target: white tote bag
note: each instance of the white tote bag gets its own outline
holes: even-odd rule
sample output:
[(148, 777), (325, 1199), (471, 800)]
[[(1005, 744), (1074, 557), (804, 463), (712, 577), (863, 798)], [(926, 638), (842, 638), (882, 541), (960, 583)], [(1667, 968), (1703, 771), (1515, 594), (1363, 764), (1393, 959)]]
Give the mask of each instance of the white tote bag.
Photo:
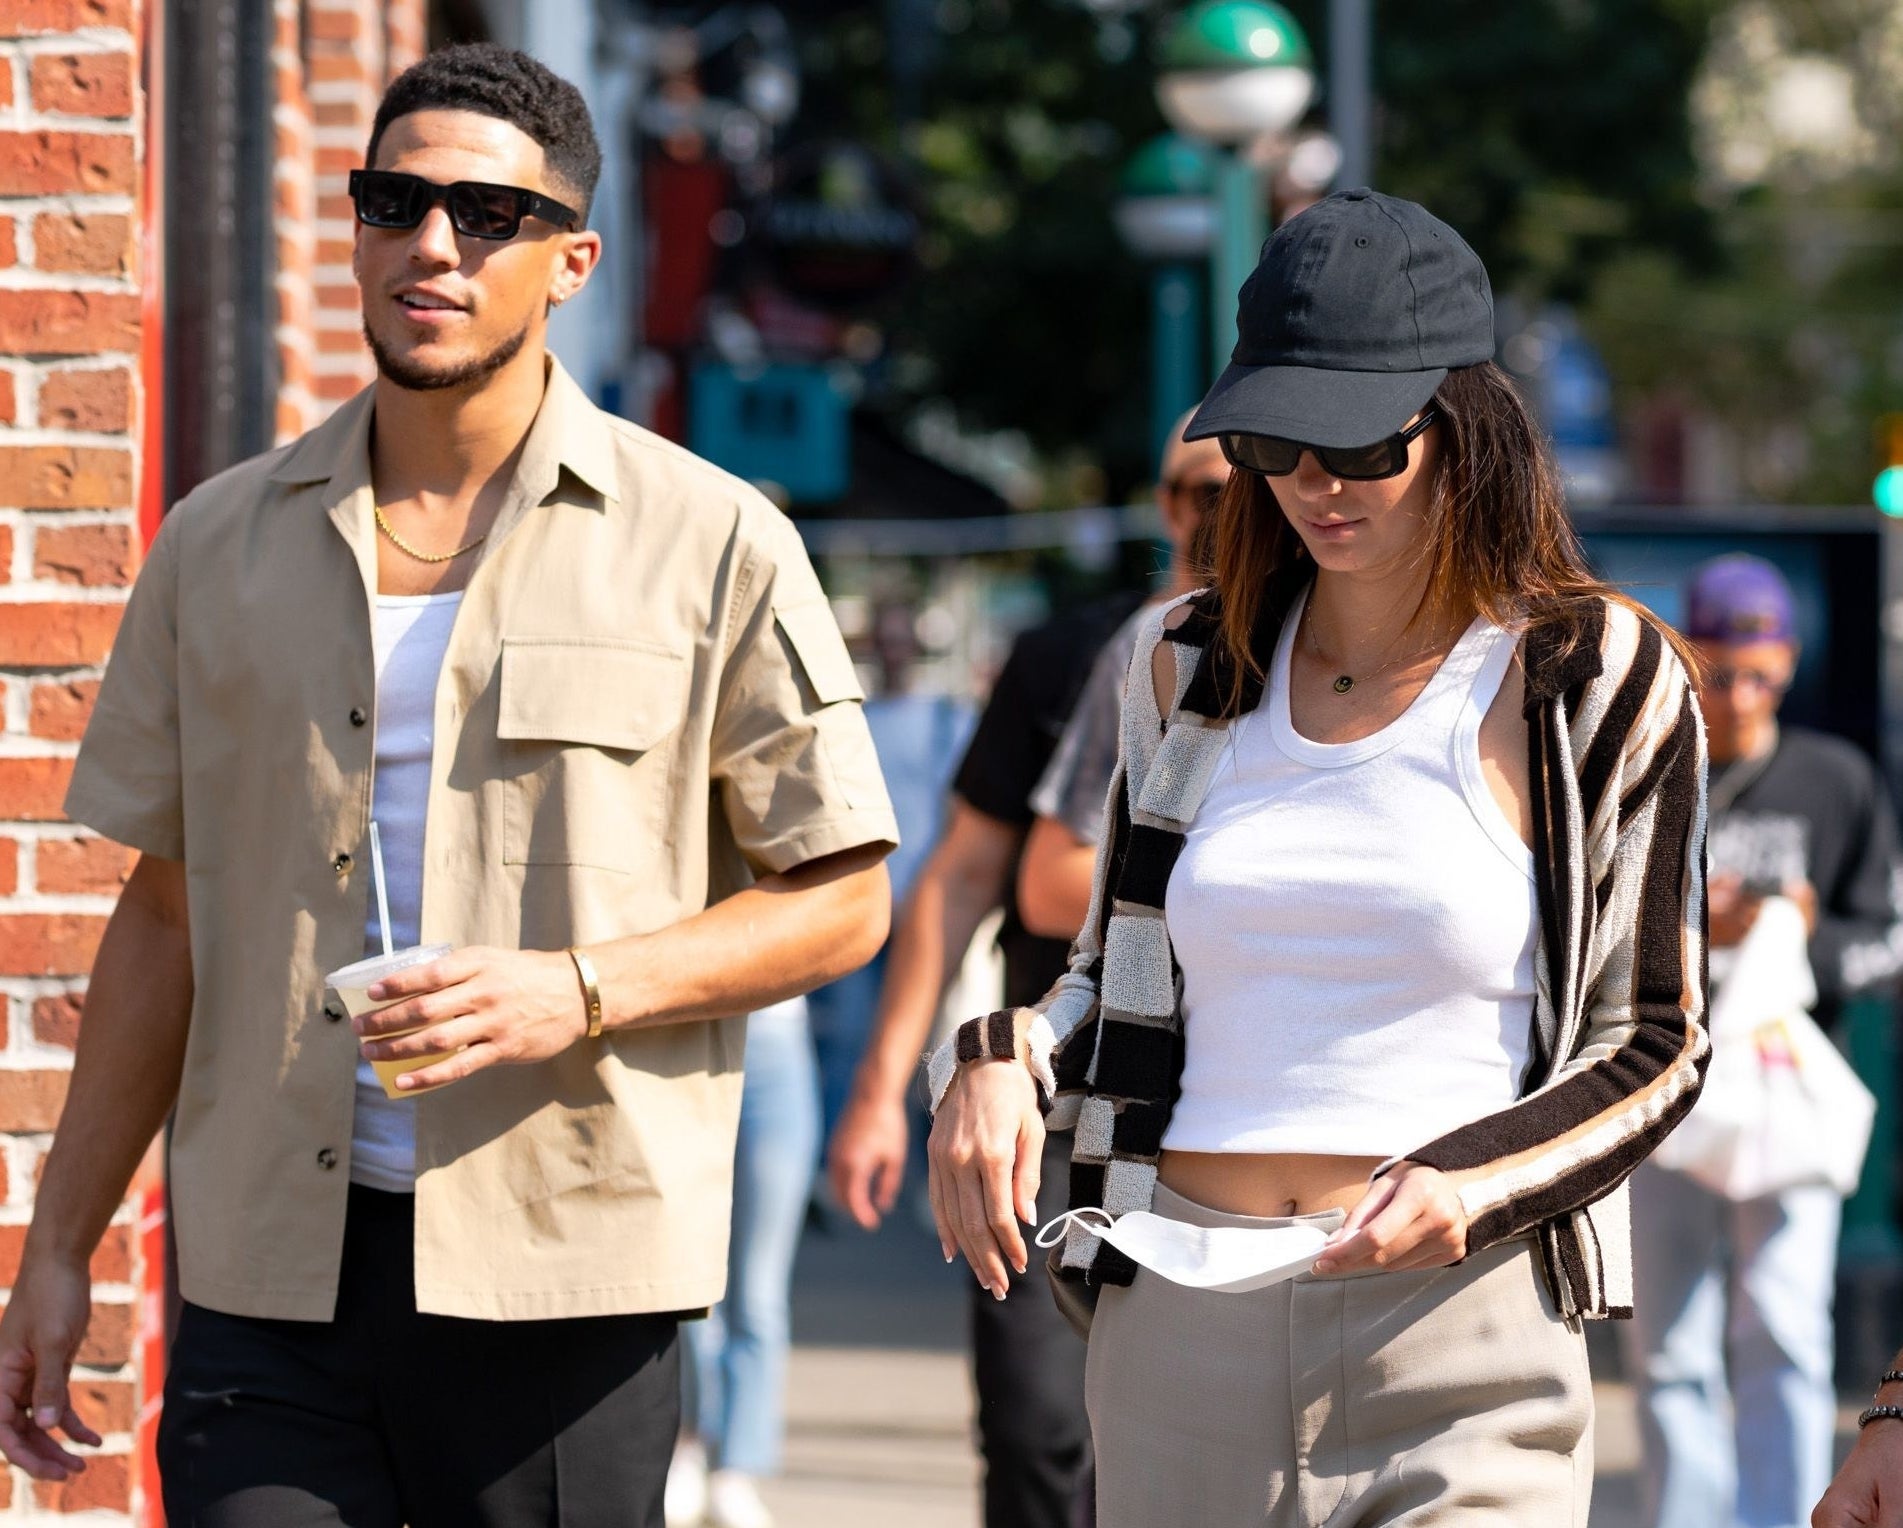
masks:
[(1733, 1201), (1753, 1199), (1801, 1185), (1828, 1184), (1847, 1197), (1855, 1190), (1874, 1124), (1875, 1098), (1808, 1014), (1817, 999), (1803, 913), (1788, 897), (1768, 898), (1713, 997), (1709, 1020), (1713, 1051), (1703, 1091), (1692, 1111), (1656, 1152), (1653, 1159)]

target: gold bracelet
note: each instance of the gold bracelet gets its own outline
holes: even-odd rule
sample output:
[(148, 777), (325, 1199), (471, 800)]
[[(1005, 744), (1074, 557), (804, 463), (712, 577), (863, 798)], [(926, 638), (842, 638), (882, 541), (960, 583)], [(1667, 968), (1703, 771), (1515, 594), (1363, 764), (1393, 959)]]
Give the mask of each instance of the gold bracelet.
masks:
[(580, 947), (570, 947), (567, 951), (575, 967), (583, 989), (587, 1016), (587, 1038), (599, 1038), (603, 1031), (603, 1008), (598, 976), (591, 958)]

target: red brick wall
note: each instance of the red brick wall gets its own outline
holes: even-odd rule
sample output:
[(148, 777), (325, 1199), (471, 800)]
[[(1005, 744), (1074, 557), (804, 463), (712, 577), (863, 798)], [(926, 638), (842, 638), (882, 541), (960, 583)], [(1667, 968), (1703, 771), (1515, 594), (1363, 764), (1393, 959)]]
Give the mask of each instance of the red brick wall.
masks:
[(374, 372), (360, 334), (360, 312), (350, 262), (354, 220), (347, 192), (347, 172), (360, 165), (378, 100), (387, 81), (423, 53), (426, 21), (426, 0), (274, 0), (277, 15), (278, 149), (279, 351), (285, 387), (279, 401), (280, 439), (295, 437), (365, 385)]
[(274, 0), (275, 30), (272, 60), (276, 91), (275, 239), (277, 262), (275, 288), (279, 306), (276, 329), (281, 381), (277, 407), (277, 436), (280, 441), (295, 438), (321, 419), (314, 390), (314, 318), (312, 278), (317, 242), (311, 113), (301, 48), (301, 0)]
[[(138, 37), (146, 0), (0, 0), (0, 1292), (13, 1280), (42, 1159), (64, 1098), (89, 965), (129, 857), (61, 820), (60, 800), (139, 555), (141, 285), (139, 202), (145, 127)], [(369, 379), (349, 267), (351, 220), (343, 179), (359, 159), (382, 83), (422, 52), (426, 0), (271, 0), (275, 14), (277, 335), (283, 378), (277, 428), (284, 439), (305, 430)], [(96, 1308), (75, 1381), (79, 1406), (108, 1436), (100, 1457), (74, 1484), (47, 1487), (0, 1468), (0, 1523), (44, 1511), (148, 1515), (156, 1483), (143, 1475), (133, 1440), (152, 1412), (136, 1349), (151, 1320), (147, 1261), (129, 1201), (95, 1259)]]
[[(0, 1288), (12, 1283), (45, 1149), (65, 1094), (87, 968), (129, 861), (120, 848), (83, 834), (60, 819), (60, 799), (103, 660), (138, 562), (137, 515), (140, 315), (138, 181), (143, 155), (137, 31), (140, 0), (0, 0)], [(102, 1457), (71, 1485), (50, 1487), (0, 1470), (0, 1521), (26, 1517), (32, 1510), (129, 1512), (139, 1489), (132, 1448), (142, 1382), (132, 1358), (142, 1268), (128, 1206), (113, 1225), (94, 1263), (96, 1307), (75, 1383), (79, 1407), (108, 1435)]]

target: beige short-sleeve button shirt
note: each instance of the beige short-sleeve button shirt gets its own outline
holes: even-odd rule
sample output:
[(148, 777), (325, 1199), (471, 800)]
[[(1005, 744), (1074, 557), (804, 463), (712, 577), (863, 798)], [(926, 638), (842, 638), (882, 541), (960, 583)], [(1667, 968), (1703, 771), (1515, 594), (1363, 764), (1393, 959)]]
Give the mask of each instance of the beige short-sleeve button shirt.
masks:
[[(794, 527), (753, 490), (676, 446), (599, 411), (556, 365), (510, 492), (460, 605), (438, 685), (421, 904), (424, 941), (552, 949), (668, 927), (763, 874), (897, 836), (847, 653)], [(73, 776), (67, 812), (110, 838), (186, 865), (196, 992), (170, 1161), (184, 1298), (236, 1315), (322, 1321), (333, 1312), (346, 1207), (357, 1041), (327, 1010), (323, 974), (362, 956), (370, 878), (367, 849), (376, 702), (370, 609), (376, 571), (367, 391), (302, 440), (209, 480), (167, 516), (134, 591)], [(417, 1099), (416, 1284), (422, 1311), (511, 1320), (691, 1308), (718, 1300), (724, 1279), (742, 1044), (740, 1019), (612, 1033), (538, 1065), (497, 1067)]]

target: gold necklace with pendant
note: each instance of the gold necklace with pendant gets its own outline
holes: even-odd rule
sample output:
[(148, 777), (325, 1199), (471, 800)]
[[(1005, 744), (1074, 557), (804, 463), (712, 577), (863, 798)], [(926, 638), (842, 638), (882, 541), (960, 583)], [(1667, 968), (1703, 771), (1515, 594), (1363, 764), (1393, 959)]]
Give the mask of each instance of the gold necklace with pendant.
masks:
[[(1360, 683), (1374, 680), (1410, 657), (1419, 655), (1418, 651), (1412, 654), (1406, 653), (1400, 654), (1358, 677), (1345, 673), (1338, 673), (1331, 687), (1337, 695), (1347, 695)], [(1310, 650), (1325, 668), (1336, 667), (1334, 663), (1322, 650), (1315, 634), (1311, 595), (1310, 602), (1304, 606), (1303, 621)], [(1411, 619), (1382, 652), (1391, 651), (1413, 624)]]
[(404, 540), (389, 523), (379, 506), (373, 505), (373, 513), (377, 525), (384, 536), (398, 549), (413, 559), (428, 564), (440, 564), (452, 561), (480, 547), (486, 540), (486, 534), (477, 537), (463, 546), (444, 554), (432, 554), (421, 551)]

